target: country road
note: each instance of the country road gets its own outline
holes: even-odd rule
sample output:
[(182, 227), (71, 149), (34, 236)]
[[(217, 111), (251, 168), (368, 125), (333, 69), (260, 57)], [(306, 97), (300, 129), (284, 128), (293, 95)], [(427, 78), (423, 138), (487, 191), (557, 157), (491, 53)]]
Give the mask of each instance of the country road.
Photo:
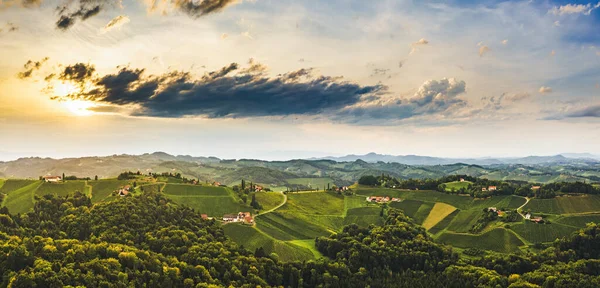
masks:
[(517, 212), (525, 219), (525, 215), (523, 215), (521, 211), (523, 207), (527, 205), (529, 203), (530, 199), (531, 198), (527, 197), (517, 196), (520, 197), (525, 198), (526, 200), (526, 202), (524, 204), (517, 208)]

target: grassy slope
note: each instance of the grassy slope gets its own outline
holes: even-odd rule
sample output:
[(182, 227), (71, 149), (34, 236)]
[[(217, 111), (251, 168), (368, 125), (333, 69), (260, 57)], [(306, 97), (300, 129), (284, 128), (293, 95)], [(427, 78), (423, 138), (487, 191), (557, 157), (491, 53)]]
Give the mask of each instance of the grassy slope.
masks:
[(310, 260), (315, 258), (314, 239), (312, 246), (304, 243), (290, 242), (281, 241), (273, 238), (258, 230), (253, 227), (239, 224), (228, 224), (223, 226), (226, 235), (231, 239), (240, 245), (242, 245), (251, 252), (262, 246), (266, 253), (276, 253), (282, 261), (297, 261)]
[(108, 180), (88, 181), (88, 185), (92, 185), (92, 202), (95, 203), (101, 202), (111, 195), (112, 192), (123, 186), (128, 184), (128, 181), (126, 180), (106, 179)]
[(561, 224), (554, 222), (551, 224), (541, 224), (533, 223), (528, 221), (524, 221), (523, 223), (516, 224), (511, 226), (511, 229), (518, 234), (528, 241), (532, 243), (545, 242), (552, 242), (558, 238), (561, 238), (570, 235), (578, 229), (577, 227), (569, 226)]
[(596, 223), (600, 223), (600, 214), (593, 214), (595, 215), (591, 215), (571, 216), (563, 217), (555, 221), (555, 223), (558, 223), (571, 226), (583, 228), (587, 226), (585, 225), (592, 222)]
[(288, 179), (287, 182), (291, 184), (296, 184), (308, 186), (314, 189), (318, 188), (322, 190), (323, 189), (327, 187), (328, 183), (332, 186), (334, 185), (334, 181), (330, 178), (291, 178), (293, 179)]
[(59, 196), (66, 196), (75, 192), (78, 191), (83, 193), (85, 190), (85, 181), (74, 180), (76, 181), (67, 181), (63, 183), (43, 183), (35, 192), (36, 196), (40, 196), (48, 194), (55, 194)]
[(432, 234), (437, 234), (447, 228), (453, 221), (456, 216), (460, 211), (461, 210), (454, 210), (452, 213), (439, 222), (434, 226), (431, 229), (427, 230)]
[(368, 196), (373, 195), (396, 197), (404, 199), (420, 200), (426, 202), (440, 202), (448, 204), (462, 210), (473, 209), (481, 209), (494, 206), (500, 208), (516, 208), (525, 203), (525, 199), (514, 196), (496, 196), (485, 199), (476, 199), (466, 196), (459, 196), (433, 191), (415, 191), (391, 189), (379, 188), (366, 188), (361, 186), (357, 190), (357, 194)]
[(451, 182), (445, 183), (446, 187), (446, 191), (452, 191), (453, 187), (455, 191), (461, 190), (459, 189), (463, 188), (467, 189), (470, 183), (471, 184), (473, 183), (469, 181), (459, 182), (461, 181), (453, 181), (455, 182)]
[[(274, 192), (257, 192), (256, 194), (255, 192), (257, 202), (261, 205), (262, 205), (263, 210), (269, 210), (274, 208), (281, 204), (284, 200), (284, 196), (280, 193)], [(251, 199), (251, 197), (248, 198)]]
[(34, 207), (34, 194), (37, 189), (42, 185), (43, 181), (30, 181), (30, 184), (26, 186), (22, 186), (21, 188), (8, 192), (7, 196), (3, 204), (8, 208), (10, 212), (14, 214), (19, 213), (24, 213), (28, 211)]
[(440, 235), (437, 240), (442, 243), (447, 244), (461, 248), (477, 248), (505, 253), (516, 253), (520, 251), (518, 247), (525, 244), (515, 236), (512, 232), (502, 228), (497, 228), (480, 235), (458, 234), (447, 232)]
[(483, 211), (476, 209), (472, 209), (468, 210), (461, 210), (456, 216), (452, 222), (448, 227), (448, 230), (463, 233), (467, 233), (476, 222), (483, 216)]
[[(233, 193), (229, 188), (221, 187), (167, 184), (163, 191), (168, 198), (181, 205), (185, 205), (192, 208), (201, 213), (205, 213), (213, 217), (221, 217), (225, 214), (252, 210), (248, 206), (239, 203), (239, 200), (234, 197)], [(182, 186), (189, 186), (187, 187), (180, 187)]]
[(0, 188), (0, 193), (8, 194), (13, 191), (17, 190), (24, 187), (36, 182), (38, 181), (34, 180), (25, 180), (9, 179), (4, 181), (4, 183)]
[(577, 213), (596, 212), (600, 211), (600, 196), (596, 195), (586, 195), (582, 196), (570, 196), (558, 197), (550, 199), (533, 199), (523, 208), (530, 211), (535, 212), (553, 214), (564, 214)]
[(277, 211), (282, 212), (289, 212), (305, 214), (324, 215), (332, 215), (341, 216), (344, 211), (344, 196), (342, 196), (332, 192), (324, 192), (320, 193), (288, 193), (288, 202)]
[(453, 213), (456, 209), (456, 207), (443, 203), (436, 203), (425, 220), (422, 225), (425, 229), (429, 230), (449, 215)]

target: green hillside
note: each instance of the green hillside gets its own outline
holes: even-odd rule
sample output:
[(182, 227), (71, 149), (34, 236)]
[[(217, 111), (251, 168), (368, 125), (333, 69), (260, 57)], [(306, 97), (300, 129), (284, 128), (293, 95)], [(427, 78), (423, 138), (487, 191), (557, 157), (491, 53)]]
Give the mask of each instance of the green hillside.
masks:
[(572, 216), (562, 217), (554, 222), (558, 223), (571, 226), (583, 228), (589, 223), (599, 223), (600, 225), (600, 214), (596, 214), (592, 215), (586, 215)]
[(286, 184), (288, 179), (297, 178), (297, 175), (285, 172), (267, 168), (263, 167), (243, 167), (218, 177), (218, 181), (226, 184), (230, 186), (237, 183), (243, 179), (248, 183), (251, 182), (264, 184), (266, 185), (283, 186)]
[[(18, 189), (8, 192), (6, 197), (5, 197), (3, 205), (8, 208), (10, 212), (14, 214), (19, 213), (23, 213), (27, 212), (34, 207), (34, 196), (35, 192), (43, 183), (43, 181), (29, 181), (30, 184), (25, 186), (20, 186)], [(8, 180), (3, 187), (10, 182)]]
[(330, 178), (294, 178), (290, 179), (286, 179), (287, 183), (292, 184), (296, 184), (305, 186), (309, 187), (313, 189), (317, 189), (317, 188), (321, 190), (326, 189), (327, 185), (333, 186), (335, 182)]
[(4, 182), (1, 186), (0, 189), (0, 193), (8, 194), (9, 193), (29, 185), (38, 181), (34, 180), (29, 180), (13, 179), (9, 179), (7, 180), (1, 180)]
[(178, 184), (166, 184), (163, 192), (168, 198), (181, 205), (184, 205), (194, 209), (201, 213), (207, 214), (212, 217), (220, 218), (225, 214), (236, 213), (242, 211), (250, 211), (251, 209), (234, 196), (233, 192), (229, 188), (209, 186), (190, 185)]
[(554, 222), (551, 224), (539, 224), (527, 221), (523, 221), (525, 222), (519, 224), (511, 225), (511, 229), (518, 234), (524, 238), (528, 241), (532, 243), (552, 242), (557, 239), (568, 236), (580, 228), (564, 225)]
[(55, 183), (45, 182), (34, 192), (38, 196), (42, 196), (48, 194), (55, 194), (59, 196), (64, 196), (75, 193), (77, 191), (84, 193), (85, 189), (85, 181), (81, 181), (75, 180), (77, 181), (67, 181), (63, 183)]
[(342, 215), (344, 211), (344, 196), (331, 192), (319, 192), (315, 193), (288, 193), (288, 202), (277, 211), (285, 212), (289, 212), (303, 214), (328, 215)]
[(213, 196), (217, 197), (224, 196), (230, 196), (226, 188), (223, 187), (211, 186), (180, 184), (177, 184), (167, 183), (162, 192), (169, 195), (180, 196)]
[(587, 213), (585, 212), (596, 212), (600, 211), (600, 196), (596, 195), (585, 195), (581, 196), (566, 196), (549, 199), (532, 199), (524, 208), (524, 210), (541, 213), (556, 214)]
[(280, 205), (284, 200), (284, 196), (282, 193), (274, 192), (257, 192), (255, 193), (251, 193), (256, 196), (256, 201), (261, 205), (263, 210), (269, 210), (274, 208)]
[(121, 180), (109, 179), (105, 180), (92, 181), (88, 181), (88, 185), (92, 185), (92, 202), (97, 203), (106, 200), (110, 196), (112, 192), (130, 183), (126, 180)]
[[(276, 253), (282, 261), (301, 261), (314, 259), (315, 257), (312, 250), (307, 248), (302, 245), (297, 245), (290, 242), (281, 241), (273, 238), (265, 234), (250, 226), (235, 223), (231, 224), (223, 225), (223, 230), (228, 237), (239, 245), (243, 245), (247, 250), (254, 251), (258, 248), (262, 247), (267, 254)], [(312, 247), (314, 247), (314, 239), (313, 243)]]
[(495, 251), (505, 253), (517, 253), (520, 251), (518, 247), (525, 244), (520, 240), (511, 232), (502, 228), (497, 228), (481, 235), (459, 234), (448, 232), (442, 233), (437, 239), (438, 242), (461, 248), (476, 248)]
[(455, 181), (451, 182), (445, 183), (446, 187), (445, 191), (457, 191), (461, 189), (462, 188), (467, 189), (470, 184), (472, 184), (472, 182), (468, 181), (461, 182), (459, 181)]

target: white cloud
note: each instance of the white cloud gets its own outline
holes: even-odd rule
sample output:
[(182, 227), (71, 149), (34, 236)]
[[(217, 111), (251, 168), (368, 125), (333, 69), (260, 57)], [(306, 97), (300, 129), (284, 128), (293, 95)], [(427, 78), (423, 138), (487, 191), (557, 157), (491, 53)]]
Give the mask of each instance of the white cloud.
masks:
[(556, 27), (560, 27), (561, 26), (560, 21), (556, 20), (558, 21), (556, 21), (552, 24)]
[(422, 38), (417, 41), (411, 44), (412, 48), (410, 54), (416, 53), (415, 52), (419, 49), (416, 47), (424, 45), (428, 45), (429, 43), (429, 41), (424, 38)]
[(506, 39), (502, 41), (502, 43), (503, 45), (507, 45), (508, 44), (508, 40)]
[(592, 5), (592, 3), (585, 4), (569, 4), (560, 6), (556, 6), (549, 10), (548, 13), (555, 15), (581, 14), (586, 15), (590, 15), (592, 11), (600, 7), (600, 3), (599, 1), (597, 5)]
[(551, 87), (542, 86), (541, 88), (540, 86), (539, 93), (545, 94), (550, 93), (553, 91)]

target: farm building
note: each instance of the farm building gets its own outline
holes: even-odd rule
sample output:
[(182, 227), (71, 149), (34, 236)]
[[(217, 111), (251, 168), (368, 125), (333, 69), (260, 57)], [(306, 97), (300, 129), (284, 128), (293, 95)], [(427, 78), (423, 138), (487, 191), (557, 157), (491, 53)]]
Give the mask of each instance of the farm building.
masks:
[(525, 215), (525, 219), (530, 220), (531, 219), (531, 215), (532, 214), (528, 213)]
[(487, 188), (483, 187), (482, 186), (482, 191), (487, 191)]
[(542, 187), (540, 186), (532, 186), (532, 188), (530, 189), (534, 190), (538, 190)]
[(60, 176), (44, 176), (43, 178), (45, 182), (60, 182), (62, 179), (62, 177)]
[(489, 186), (488, 189), (490, 191), (496, 191), (497, 189), (497, 187), (495, 186)]
[(378, 203), (386, 203), (391, 201), (395, 202), (399, 202), (400, 200), (400, 198), (391, 198), (387, 196), (383, 197), (384, 196), (370, 196), (365, 198), (367, 202)]
[(543, 222), (543, 218), (541, 217), (534, 217), (529, 220), (533, 222), (539, 223)]
[(126, 185), (120, 189), (119, 188), (119, 192), (118, 195), (122, 197), (124, 197), (128, 195), (131, 188), (131, 186), (130, 185)]
[(201, 218), (204, 220), (208, 220), (208, 215), (206, 214), (201, 214)]
[(250, 212), (239, 212), (236, 214), (227, 214), (223, 216), (223, 221), (228, 222), (242, 222), (248, 224), (253, 224), (254, 222), (253, 218)]
[(464, 178), (460, 178), (460, 182), (465, 182)]

